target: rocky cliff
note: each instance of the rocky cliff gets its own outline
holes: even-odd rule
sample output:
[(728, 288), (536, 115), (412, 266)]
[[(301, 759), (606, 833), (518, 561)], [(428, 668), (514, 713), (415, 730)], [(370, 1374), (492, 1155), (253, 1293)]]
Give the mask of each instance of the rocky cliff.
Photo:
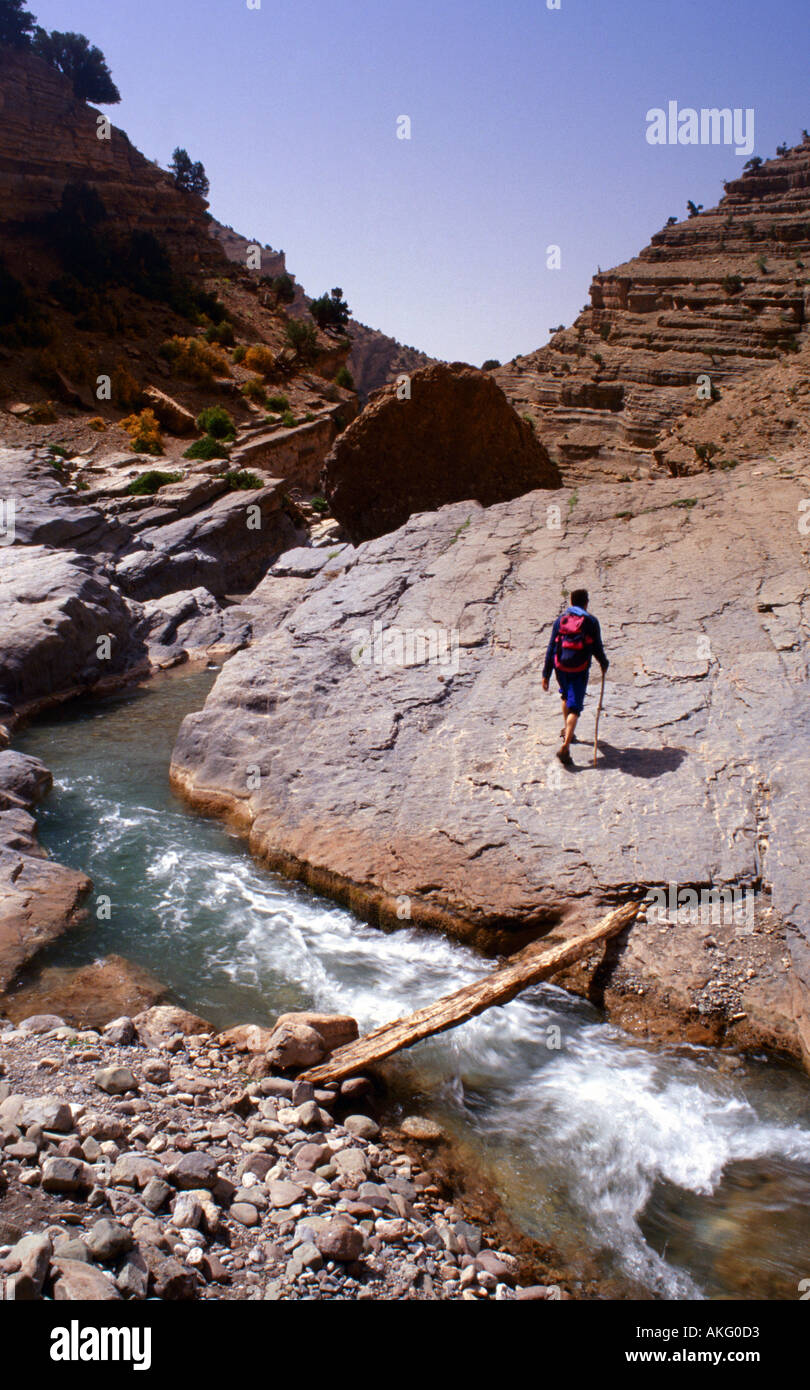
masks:
[(71, 82), (36, 56), (0, 46), (0, 233), (5, 251), (20, 229), (58, 211), (65, 184), (77, 182), (88, 184), (99, 194), (108, 213), (119, 227), (153, 231), (177, 255), (196, 265), (205, 263), (208, 246), (212, 250), (207, 262), (215, 266), (222, 259), (208, 236), (204, 200), (178, 191), (171, 176), (143, 156), (120, 129), (110, 125), (109, 139), (100, 138), (99, 112), (74, 97)]
[(351, 318), (348, 328), (352, 344), (348, 363), (361, 401), (364, 405), (371, 394), (404, 374), (409, 375), (432, 364), (435, 360), (419, 350), (404, 346), (393, 338)]
[[(518, 410), (531, 412), (550, 453), (569, 479), (637, 477), (686, 471), (685, 464), (705, 465), (692, 450), (671, 449), (665, 435), (682, 413), (696, 404), (701, 377), (707, 410), (730, 385), (751, 379), (763, 368), (790, 365), (792, 355), (807, 341), (810, 316), (810, 138), (728, 184), (719, 206), (663, 228), (635, 259), (593, 277), (589, 305), (570, 328), (559, 331), (545, 347), (495, 371), (494, 376)], [(715, 454), (746, 452), (746, 440), (732, 435), (725, 447), (717, 439)]]

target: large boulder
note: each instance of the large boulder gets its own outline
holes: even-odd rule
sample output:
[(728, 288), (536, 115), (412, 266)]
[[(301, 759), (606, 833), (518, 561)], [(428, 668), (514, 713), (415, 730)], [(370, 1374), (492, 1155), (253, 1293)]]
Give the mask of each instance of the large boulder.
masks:
[(324, 464), (323, 485), (333, 512), (356, 544), (397, 529), (414, 513), (432, 510), (454, 501), (473, 498), (486, 507), (521, 495), (538, 488), (559, 486), (559, 473), (529, 424), (519, 417), (491, 376), (465, 364), (434, 364), (415, 372), (410, 379), (410, 397), (400, 400), (395, 383), (374, 393), (368, 406), (338, 439)]
[(15, 710), (29, 709), (96, 687), (112, 686), (148, 669), (146, 649), (138, 633), (139, 610), (129, 605), (111, 581), (107, 569), (91, 557), (38, 545), (0, 547), (0, 699)]
[(10, 749), (0, 750), (0, 810), (19, 807), (29, 810), (50, 791), (53, 779), (50, 770), (37, 758)]
[[(809, 488), (807, 455), (690, 479), (534, 493), (485, 510), (471, 501), (412, 519), (396, 533), (362, 545), (353, 566), (340, 576), (312, 578), (281, 620), (223, 668), (202, 711), (185, 719), (173, 755), (173, 784), (200, 808), (231, 816), (266, 862), (344, 901), (373, 921), (440, 924), (489, 949), (506, 949), (544, 933), (573, 933), (621, 899), (676, 884), (750, 892), (756, 920), (730, 924), (640, 922), (611, 956), (610, 970), (577, 982), (633, 1025), (657, 1027), (653, 1006), (687, 1020), (697, 1042), (718, 1028), (740, 1043), (767, 1043), (810, 1056), (810, 910), (801, 867), (807, 860), (810, 712), (807, 646), (810, 586), (800, 510)], [(541, 691), (541, 669), (551, 621), (574, 582), (589, 585), (611, 659), (597, 768), (591, 766), (595, 691), (588, 697), (571, 772), (557, 763), (560, 700)]]
[(148, 600), (143, 606), (150, 659), (157, 667), (169, 666), (188, 657), (208, 659), (230, 655), (248, 644), (252, 630), (250, 614), (243, 607), (223, 605), (202, 586), (192, 590), (169, 594), (159, 599)]

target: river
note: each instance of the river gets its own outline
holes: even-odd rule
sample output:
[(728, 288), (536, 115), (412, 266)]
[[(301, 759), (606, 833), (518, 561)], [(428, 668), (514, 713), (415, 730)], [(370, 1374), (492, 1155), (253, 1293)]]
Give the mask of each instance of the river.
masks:
[[(443, 1036), (420, 1044), (398, 1064), (422, 1111), (437, 1119), (475, 1160), (515, 1223), (527, 1233), (556, 1246), (568, 1267), (616, 1296), (797, 1299), (799, 1281), (810, 1277), (810, 1080), (795, 1068), (758, 1057), (740, 1064), (706, 1048), (644, 1044), (606, 1023), (590, 1005), (546, 983)], [(48, 949), (46, 964), (79, 965), (114, 951), (146, 966), (170, 987), (174, 1000), (221, 1026), (242, 1022), (269, 1023), (280, 1011), (307, 1007), (353, 1013), (363, 1031), (476, 979), (492, 966), (458, 943), (412, 927), (385, 934), (357, 920), (351, 913), (259, 867), (225, 826), (188, 811), (168, 787), (167, 770), (182, 715), (202, 705), (216, 671), (175, 671), (130, 694), (67, 706), (26, 728), (14, 745), (43, 759), (54, 773), (55, 789), (39, 811), (41, 840), (56, 860), (88, 872), (94, 882), (90, 920)], [(110, 921), (95, 916), (95, 894), (112, 899)]]

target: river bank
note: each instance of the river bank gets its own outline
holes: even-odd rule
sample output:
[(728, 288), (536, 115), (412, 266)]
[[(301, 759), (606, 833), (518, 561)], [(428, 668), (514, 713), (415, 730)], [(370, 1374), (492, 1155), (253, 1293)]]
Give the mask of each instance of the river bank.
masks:
[[(809, 1239), (807, 1194), (810, 1189), (810, 1100), (806, 1078), (793, 1067), (688, 1044), (640, 1043), (610, 1024), (593, 1005), (551, 985), (543, 985), (440, 1038), (429, 1040), (385, 1068), (395, 1122), (405, 1102), (440, 1125), (473, 1193), (491, 1195), (520, 1235), (560, 1258), (546, 1261), (576, 1286), (610, 1297), (794, 1297)], [(19, 746), (53, 768), (55, 790), (38, 811), (42, 841), (53, 857), (89, 872), (98, 894), (111, 898), (109, 921), (92, 914), (41, 955), (42, 967), (64, 970), (87, 966), (100, 955), (118, 954), (159, 976), (172, 998), (222, 1029), (241, 1021), (267, 1025), (279, 1013), (300, 1008), (352, 1013), (364, 1032), (486, 974), (489, 961), (445, 937), (406, 925), (397, 932), (381, 932), (307, 890), (263, 870), (221, 823), (194, 815), (167, 788), (166, 770), (177, 724), (189, 708), (198, 708), (215, 673), (182, 668), (127, 696), (69, 708), (26, 728)]]
[(419, 1145), (404, 1132), (378, 1126), (361, 1108), (371, 1087), (354, 1084), (327, 1093), (281, 1076), (248, 1081), (244, 1060), (200, 1020), (175, 1008), (155, 1008), (102, 1031), (74, 1030), (54, 1016), (34, 1016), (19, 1028), (0, 1028), (0, 1109), (4, 1158), (0, 1187), (0, 1274), (15, 1281), (15, 1298), (100, 1299), (141, 1298), (292, 1299), (300, 1298), (460, 1300), (565, 1297), (560, 1286), (518, 1286), (531, 1263), (498, 1249), (439, 1191), (424, 1155), (441, 1137), (422, 1121), (428, 1144)]

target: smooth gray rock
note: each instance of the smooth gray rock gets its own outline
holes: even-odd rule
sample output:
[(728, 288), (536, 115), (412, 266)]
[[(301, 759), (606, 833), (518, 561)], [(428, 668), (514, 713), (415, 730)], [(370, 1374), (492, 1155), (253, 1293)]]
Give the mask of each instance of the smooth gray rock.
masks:
[(224, 606), (205, 588), (199, 587), (191, 590), (168, 594), (158, 599), (148, 600), (144, 605), (145, 622), (151, 660), (156, 664), (166, 664), (182, 656), (201, 657), (229, 654), (246, 646), (252, 634), (251, 614), (240, 606)]
[(34, 705), (55, 696), (79, 693), (105, 681), (114, 682), (146, 670), (146, 648), (139, 634), (139, 612), (116, 591), (103, 564), (89, 556), (37, 546), (0, 547), (0, 699), (15, 709)]
[[(125, 592), (140, 600), (202, 587), (218, 596), (249, 591), (263, 578), (272, 562), (300, 538), (295, 526), (282, 507), (283, 484), (277, 482), (255, 491), (232, 491), (191, 516), (140, 530), (131, 551), (117, 561), (117, 574)], [(249, 513), (248, 507), (259, 509)]]
[(130, 538), (129, 529), (119, 521), (111, 520), (77, 494), (68, 491), (53, 463), (43, 451), (0, 448), (0, 468), (4, 497), (14, 499), (16, 541), (18, 545), (63, 548), (90, 554), (113, 554), (127, 544)]
[[(810, 460), (799, 450), (792, 457), (689, 478), (539, 491), (487, 509), (464, 501), (411, 519), (400, 530), (359, 547), (353, 568), (333, 578), (313, 577), (277, 625), (225, 665), (202, 711), (185, 719), (173, 754), (173, 785), (203, 806), (234, 804), (251, 819), (251, 844), (275, 866), (347, 893), (376, 920), (441, 925), (489, 949), (506, 949), (555, 928), (555, 939), (577, 934), (618, 900), (675, 884), (752, 890), (756, 913), (774, 912), (774, 933), (731, 924), (726, 938), (729, 960), (751, 960), (752, 976), (739, 987), (735, 1011), (749, 1015), (755, 1043), (764, 1041), (810, 1058), (810, 908), (802, 866), (809, 858), (807, 801), (810, 771), (809, 671), (810, 586), (799, 504), (810, 494)], [(570, 771), (557, 763), (560, 699), (541, 690), (541, 670), (551, 622), (570, 586), (587, 584), (610, 657), (597, 768), (590, 766), (599, 671), (594, 672)], [(614, 950), (605, 1002), (620, 1012), (623, 991), (641, 985), (682, 1016), (699, 1003), (705, 925), (685, 923), (666, 931), (642, 920)]]

